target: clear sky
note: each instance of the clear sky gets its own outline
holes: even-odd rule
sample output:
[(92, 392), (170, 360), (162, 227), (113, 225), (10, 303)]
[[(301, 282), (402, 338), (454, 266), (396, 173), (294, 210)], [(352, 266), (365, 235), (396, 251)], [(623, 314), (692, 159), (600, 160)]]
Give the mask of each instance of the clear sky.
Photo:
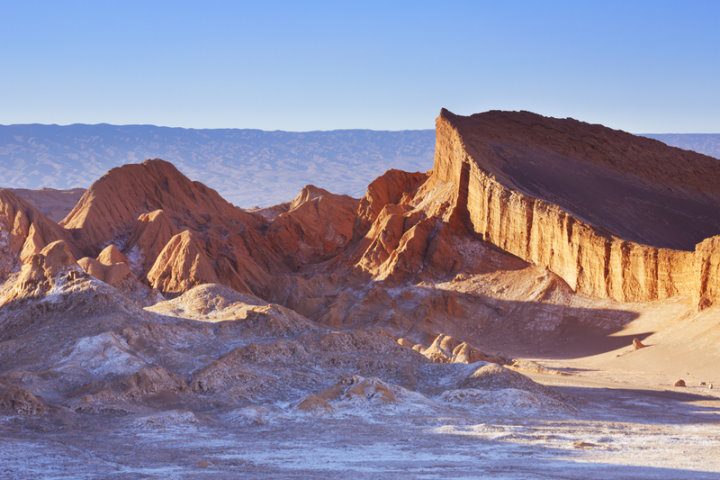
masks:
[(394, 129), (431, 128), (442, 105), (462, 115), (492, 109), (524, 109), (554, 116), (569, 116), (635, 132), (720, 132), (720, 1), (681, 0), (461, 1), (224, 1), (0, 0), (0, 123), (144, 123), (192, 127), (227, 127), (300, 130), (351, 128)]

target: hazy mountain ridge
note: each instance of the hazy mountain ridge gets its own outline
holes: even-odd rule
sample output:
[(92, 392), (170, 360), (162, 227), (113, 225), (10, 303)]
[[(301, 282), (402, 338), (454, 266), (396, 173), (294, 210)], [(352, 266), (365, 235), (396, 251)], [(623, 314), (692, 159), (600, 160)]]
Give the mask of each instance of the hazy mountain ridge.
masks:
[(720, 134), (711, 133), (699, 134), (690, 133), (686, 134), (679, 134), (668, 133), (664, 134), (642, 134), (644, 136), (658, 140), (672, 146), (695, 151), (718, 158), (720, 158)]
[(170, 158), (185, 174), (215, 188), (226, 198), (239, 206), (268, 205), (289, 200), (304, 185), (312, 183), (338, 192), (360, 197), (370, 181), (391, 167), (407, 170), (426, 170), (431, 167), (434, 144), (434, 130), (392, 132), (388, 131), (354, 130), (295, 132), (228, 129), (199, 130), (139, 125), (120, 126), (102, 125), (20, 125), (0, 126), (0, 176), (3, 187), (39, 188), (44, 187), (59, 188), (86, 187), (110, 168), (151, 158)]
[[(387, 131), (349, 130), (304, 132), (266, 131), (247, 129), (191, 129), (138, 125), (118, 126), (105, 124), (93, 125), (74, 124), (66, 126), (31, 124), (0, 126), (0, 187), (37, 188), (48, 187), (62, 189), (87, 186), (112, 167), (156, 157), (172, 160), (185, 174), (215, 188), (227, 199), (240, 206), (269, 205), (289, 200), (305, 185), (311, 183), (334, 191), (360, 197), (369, 182), (389, 168), (411, 171), (425, 171), (431, 167), (434, 145), (434, 130)], [(646, 134), (669, 144), (720, 157), (720, 134)]]

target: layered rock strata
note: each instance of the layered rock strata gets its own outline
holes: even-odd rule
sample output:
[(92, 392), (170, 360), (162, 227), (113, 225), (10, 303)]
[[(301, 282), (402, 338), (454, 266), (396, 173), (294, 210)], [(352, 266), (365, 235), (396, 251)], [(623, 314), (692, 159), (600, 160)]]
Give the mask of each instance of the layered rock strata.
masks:
[[(527, 261), (546, 267), (561, 277), (576, 291), (593, 296), (624, 301), (649, 301), (688, 293), (701, 309), (720, 301), (720, 236), (702, 239), (703, 235), (720, 233), (720, 162), (709, 157), (664, 146), (660, 143), (573, 120), (550, 119), (525, 112), (490, 112), (462, 118), (443, 109), (437, 121), (437, 140), (432, 182), (437, 187), (449, 183), (455, 191), (457, 215), (464, 218), (468, 227), (487, 241)], [(606, 189), (604, 195), (618, 197), (613, 203), (599, 197), (604, 191), (576, 192), (577, 184), (584, 184), (590, 171), (598, 182), (611, 182), (626, 189)], [(549, 171), (557, 170), (555, 177), (536, 178), (528, 174), (543, 167)], [(663, 247), (662, 232), (674, 232), (670, 241), (688, 249)], [(631, 240), (642, 225), (649, 225), (642, 238), (646, 243)], [(644, 205), (619, 205), (630, 200), (646, 200)], [(663, 200), (671, 204), (653, 204), (659, 197), (658, 191), (663, 191)], [(529, 165), (529, 172), (518, 174), (519, 169)], [(633, 152), (643, 158), (633, 163)], [(620, 162), (622, 151), (630, 157)], [(536, 138), (538, 128), (546, 133)], [(637, 218), (639, 225), (626, 223)]]

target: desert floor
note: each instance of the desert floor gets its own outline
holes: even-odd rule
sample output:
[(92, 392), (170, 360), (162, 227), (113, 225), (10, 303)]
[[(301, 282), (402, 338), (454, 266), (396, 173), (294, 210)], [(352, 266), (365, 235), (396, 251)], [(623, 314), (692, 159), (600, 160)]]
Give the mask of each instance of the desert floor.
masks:
[(530, 374), (536, 381), (555, 386), (570, 400), (567, 406), (541, 404), (521, 391), (504, 390), (502, 395), (478, 401), (473, 407), (445, 405), (418, 394), (400, 404), (380, 409), (352, 408), (330, 415), (301, 414), (282, 404), (220, 412), (209, 407), (207, 413), (173, 410), (145, 415), (73, 415), (48, 420), (7, 417), (0, 418), (0, 478), (447, 478), (568, 479), (583, 478), (702, 479), (720, 478), (720, 389), (701, 386), (651, 388), (655, 378), (640, 381), (635, 373), (609, 369), (602, 372), (582, 364), (592, 365), (597, 359), (541, 360), (556, 370), (553, 374)]

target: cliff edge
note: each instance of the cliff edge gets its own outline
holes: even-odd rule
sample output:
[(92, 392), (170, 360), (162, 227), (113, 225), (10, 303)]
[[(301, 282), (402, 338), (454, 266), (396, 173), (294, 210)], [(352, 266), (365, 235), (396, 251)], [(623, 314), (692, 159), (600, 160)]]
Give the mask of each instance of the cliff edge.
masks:
[(465, 219), (468, 227), (489, 242), (525, 260), (545, 267), (557, 274), (578, 292), (623, 301), (647, 301), (666, 298), (688, 292), (701, 308), (720, 301), (720, 186), (720, 162), (710, 157), (664, 145), (660, 142), (576, 120), (550, 118), (527, 112), (489, 112), (463, 117), (443, 109), (438, 117), (435, 162), (430, 182), (435, 185), (452, 184), (456, 192), (458, 214)]

